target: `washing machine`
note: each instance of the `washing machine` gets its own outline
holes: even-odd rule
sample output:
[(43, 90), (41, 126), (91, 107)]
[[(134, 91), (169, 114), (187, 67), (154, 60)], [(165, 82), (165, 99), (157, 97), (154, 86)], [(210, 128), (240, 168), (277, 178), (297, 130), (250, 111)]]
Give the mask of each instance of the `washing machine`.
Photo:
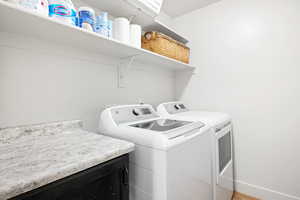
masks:
[(160, 117), (155, 111), (151, 105), (125, 105), (109, 107), (102, 112), (99, 121), (99, 130), (101, 134), (129, 141), (135, 143), (135, 151), (130, 154), (129, 176), (130, 196), (130, 200), (211, 200), (213, 194), (212, 171), (211, 161), (212, 159), (211, 145), (212, 136), (211, 129), (203, 123), (184, 120), (177, 120)]
[(160, 116), (167, 117), (171, 119), (181, 120), (196, 121), (200, 121), (210, 126), (212, 130), (213, 134), (213, 145), (212, 143), (213, 161), (212, 165), (213, 167), (213, 174), (212, 178), (213, 185), (213, 200), (231, 200), (233, 195), (234, 187), (233, 159), (233, 135), (232, 124), (230, 116), (224, 113), (210, 112), (199, 111), (193, 110), (189, 110), (184, 103), (180, 102), (169, 102), (167, 103), (162, 103), (157, 107), (157, 111)]

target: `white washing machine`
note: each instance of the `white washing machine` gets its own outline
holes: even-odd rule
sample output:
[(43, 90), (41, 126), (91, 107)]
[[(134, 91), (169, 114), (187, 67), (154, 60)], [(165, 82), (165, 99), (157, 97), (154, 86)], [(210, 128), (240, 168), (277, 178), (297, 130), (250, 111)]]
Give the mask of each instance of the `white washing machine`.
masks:
[(212, 162), (213, 170), (213, 179), (212, 181), (214, 186), (213, 189), (214, 193), (213, 198), (215, 200), (231, 200), (233, 195), (234, 188), (233, 157), (233, 139), (232, 141), (233, 133), (231, 119), (229, 115), (222, 113), (211, 112), (197, 111), (190, 110), (181, 102), (170, 102), (166, 103), (162, 103), (157, 107), (157, 111), (161, 116), (170, 118), (171, 119), (181, 120), (196, 121), (200, 121), (207, 124), (211, 127), (213, 133), (214, 141), (212, 145), (213, 159), (213, 164)]
[(135, 143), (135, 151), (130, 156), (130, 200), (212, 200), (212, 189), (211, 143), (212, 137), (211, 129), (207, 126), (200, 122), (192, 122), (184, 120), (175, 120), (159, 117), (151, 105), (123, 105), (121, 106), (116, 106), (105, 109), (101, 114), (99, 125), (99, 130), (103, 134), (122, 139)]

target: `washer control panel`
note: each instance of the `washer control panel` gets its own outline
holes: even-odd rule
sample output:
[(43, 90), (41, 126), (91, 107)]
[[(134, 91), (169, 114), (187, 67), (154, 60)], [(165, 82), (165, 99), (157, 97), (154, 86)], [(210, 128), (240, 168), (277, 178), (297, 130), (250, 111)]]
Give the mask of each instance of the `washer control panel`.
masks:
[(154, 119), (160, 117), (156, 113), (151, 105), (131, 105), (127, 106), (123, 106), (115, 107), (110, 110), (111, 114), (112, 117), (117, 124), (124, 123), (132, 122), (149, 119)]
[(136, 116), (147, 115), (151, 115), (152, 113), (151, 109), (149, 108), (134, 108), (132, 111), (132, 113)]

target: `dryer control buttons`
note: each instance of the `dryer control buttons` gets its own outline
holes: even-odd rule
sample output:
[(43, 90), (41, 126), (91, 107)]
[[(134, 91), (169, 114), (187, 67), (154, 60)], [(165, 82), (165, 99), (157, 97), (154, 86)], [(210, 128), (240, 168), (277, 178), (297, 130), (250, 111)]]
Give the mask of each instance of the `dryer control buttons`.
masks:
[(176, 110), (185, 109), (186, 109), (185, 105), (183, 104), (175, 104), (174, 106)]
[(179, 107), (182, 109), (186, 109), (186, 108), (184, 104), (179, 104)]
[(180, 109), (180, 105), (179, 104), (175, 104), (174, 106), (176, 110), (179, 110)]

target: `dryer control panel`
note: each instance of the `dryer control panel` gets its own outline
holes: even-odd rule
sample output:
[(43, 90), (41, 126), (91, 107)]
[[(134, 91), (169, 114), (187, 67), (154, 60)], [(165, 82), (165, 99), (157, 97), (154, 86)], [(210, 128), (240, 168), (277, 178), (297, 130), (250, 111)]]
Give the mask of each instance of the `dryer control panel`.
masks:
[(163, 105), (165, 109), (169, 114), (173, 114), (189, 111), (185, 105), (183, 103), (179, 102), (173, 102), (171, 103), (167, 103), (163, 104)]
[(138, 121), (150, 119), (155, 119), (159, 117), (159, 115), (157, 115), (155, 111), (151, 105), (124, 105), (126, 106), (122, 106), (111, 108), (110, 113), (111, 111), (111, 115), (116, 124), (133, 122)]

